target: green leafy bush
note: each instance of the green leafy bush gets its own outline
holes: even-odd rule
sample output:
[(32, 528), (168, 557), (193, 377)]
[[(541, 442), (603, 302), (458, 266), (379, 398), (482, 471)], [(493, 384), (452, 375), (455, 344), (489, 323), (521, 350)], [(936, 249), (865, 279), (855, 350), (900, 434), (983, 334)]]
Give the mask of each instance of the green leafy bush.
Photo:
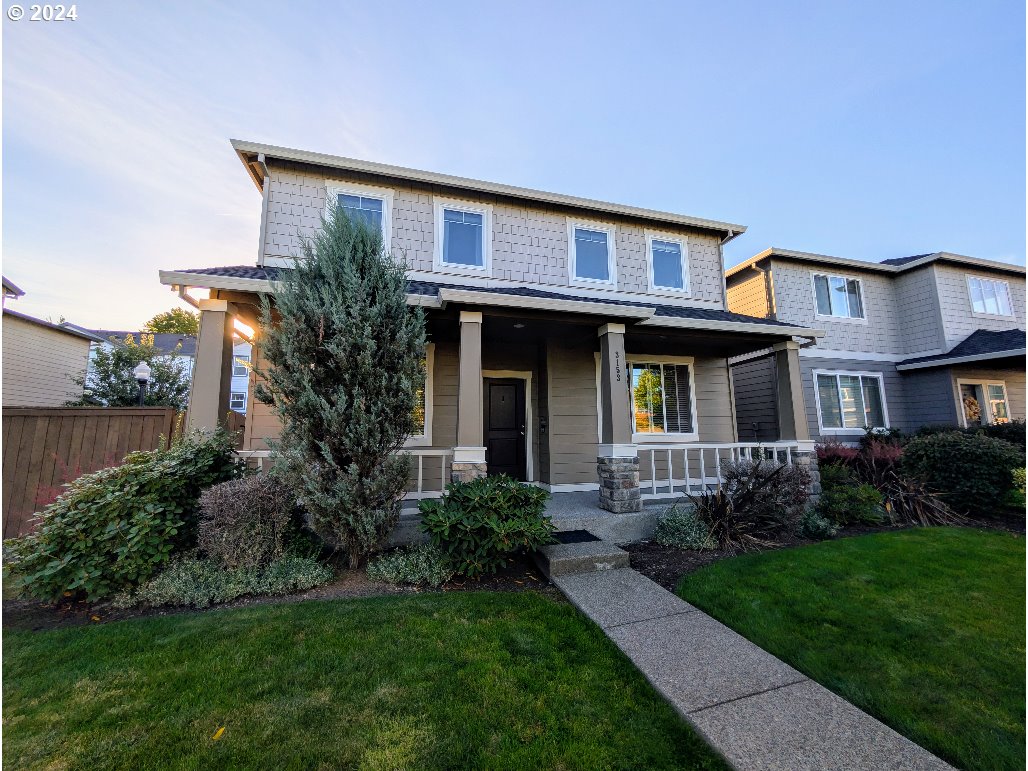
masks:
[(57, 600), (68, 595), (95, 601), (146, 581), (175, 551), (195, 544), (197, 523), (197, 500), (204, 487), (239, 476), (243, 468), (234, 460), (233, 437), (224, 431), (197, 433), (181, 438), (168, 449), (128, 454), (123, 465), (87, 474), (71, 483), (67, 491), (41, 513), (37, 529), (27, 536), (6, 542), (6, 564), (17, 592), (42, 600)]
[(305, 591), (328, 582), (334, 575), (329, 567), (313, 559), (300, 557), (284, 557), (263, 568), (249, 567), (226, 569), (217, 560), (188, 558), (172, 562), (166, 569), (133, 591), (123, 593), (116, 598), (114, 604), (119, 607), (143, 606), (147, 607), (172, 606), (189, 606), (202, 608), (231, 601), (244, 596), (273, 596)]
[(268, 473), (251, 475), (212, 486), (201, 494), (199, 503), (200, 515), (198, 544), (204, 553), (228, 568), (265, 566), (283, 556), (286, 538), (297, 508), (295, 495), (276, 475)]
[(966, 513), (973, 510), (992, 510), (1001, 506), (1014, 486), (1013, 471), (1024, 466), (1024, 454), (1019, 448), (1007, 442), (980, 434), (968, 435), (957, 431), (912, 439), (906, 446), (903, 459), (903, 471), (929, 488), (942, 494), (945, 502), (958, 513)]
[(965, 428), (958, 427), (951, 425), (933, 425), (921, 427), (916, 433), (915, 437), (933, 436), (942, 433), (962, 433), (968, 435), (984, 435), (994, 439), (1006, 441), (1019, 447), (1024, 451), (1026, 446), (1026, 422), (1022, 418), (1002, 423), (994, 423), (983, 426), (976, 426)]
[(715, 549), (718, 544), (710, 537), (709, 528), (699, 517), (693, 507), (684, 507), (676, 503), (671, 507), (657, 525), (653, 539), (659, 544), (682, 549), (703, 550)]
[(1023, 465), (1013, 470), (1012, 482), (1015, 490), (1023, 494), (1026, 492), (1026, 485), (1026, 469)]
[(822, 493), (816, 505), (816, 511), (819, 516), (837, 525), (849, 525), (858, 523), (873, 524), (882, 522), (885, 517), (882, 494), (872, 485), (858, 482), (848, 468), (839, 465), (829, 464), (820, 467)]
[(804, 512), (800, 520), (798, 532), (803, 537), (815, 540), (825, 540), (834, 537), (838, 531), (838, 526), (832, 521), (818, 513), (814, 508), (808, 508)]
[(372, 580), (381, 581), (393, 584), (427, 585), (438, 588), (453, 576), (454, 570), (450, 559), (438, 547), (428, 544), (423, 544), (404, 549), (399, 549), (377, 557), (368, 564), (367, 573)]
[(487, 572), (493, 573), (506, 562), (509, 556), (521, 550), (532, 550), (551, 542), (555, 527), (544, 511), (548, 493), (542, 489), (520, 483), (505, 474), (449, 484), (442, 498), (434, 500), (423, 500), (419, 505), (422, 517), (422, 529), (429, 535), (431, 542), (452, 560), (456, 573), (474, 577)]

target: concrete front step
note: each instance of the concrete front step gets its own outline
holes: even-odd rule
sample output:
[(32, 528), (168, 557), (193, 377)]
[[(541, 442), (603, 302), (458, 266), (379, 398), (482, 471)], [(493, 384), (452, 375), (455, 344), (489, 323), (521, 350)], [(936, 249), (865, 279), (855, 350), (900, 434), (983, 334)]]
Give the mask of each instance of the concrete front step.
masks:
[(557, 543), (541, 547), (535, 554), (536, 561), (541, 570), (548, 578), (629, 567), (629, 554), (612, 543), (600, 540), (572, 543)]

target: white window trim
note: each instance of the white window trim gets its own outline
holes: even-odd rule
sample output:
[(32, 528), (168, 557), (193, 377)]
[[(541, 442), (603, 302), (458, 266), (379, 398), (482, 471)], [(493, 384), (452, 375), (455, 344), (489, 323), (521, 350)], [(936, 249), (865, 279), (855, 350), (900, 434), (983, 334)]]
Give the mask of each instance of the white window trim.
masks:
[[(482, 276), (492, 276), (492, 245), (493, 237), (492, 214), (492, 205), (479, 202), (460, 199), (446, 198), (436, 196), (433, 201), (434, 205), (435, 234), (434, 241), (434, 268), (437, 272), (461, 275)], [(482, 246), (483, 266), (478, 266), (445, 262), (443, 253), (444, 241), (444, 209), (481, 214), (483, 218), (483, 242)]]
[[(569, 284), (573, 286), (617, 286), (616, 240), (617, 230), (616, 225), (589, 220), (567, 217), (568, 256), (568, 272)], [(608, 280), (581, 278), (576, 276), (576, 253), (574, 232), (576, 228), (605, 232), (607, 236)]]
[[(234, 412), (236, 409), (240, 409), (245, 412), (247, 407), (248, 397), (247, 391), (234, 391), (230, 393), (229, 406)], [(241, 408), (235, 408), (231, 406), (232, 402), (232, 397), (240, 394), (243, 398), (243, 403)]]
[[(965, 282), (967, 290), (967, 297), (972, 316), (976, 318), (995, 319), (1010, 319), (1014, 318), (1013, 307), (1013, 299), (1008, 281), (979, 275), (965, 274)], [(974, 309), (971, 288), (971, 279), (982, 281), (989, 281), (994, 283), (1003, 285), (1006, 291), (1007, 301), (1011, 309), (1011, 314), (994, 314), (986, 312), (979, 312)]]
[[(630, 354), (626, 354), (626, 362), (629, 366), (628, 386), (629, 392), (630, 418), (633, 428), (632, 441), (636, 444), (663, 444), (698, 441), (699, 436), (696, 397), (695, 393), (696, 375), (694, 357)], [(675, 364), (689, 365), (689, 384), (692, 432), (686, 433), (639, 433), (634, 431), (635, 422), (634, 405), (634, 398), (631, 373), (631, 367), (632, 363)]]
[[(810, 275), (811, 294), (815, 319), (831, 322), (860, 324), (868, 325), (868, 306), (863, 279), (857, 276), (820, 270), (811, 270)], [(864, 316), (860, 318), (846, 316), (822, 315), (818, 311), (815, 277), (820, 275), (831, 279), (832, 277), (841, 278), (848, 281), (853, 280), (858, 283), (862, 308)]]
[(331, 217), (339, 194), (357, 195), (365, 197), (380, 198), (383, 202), (382, 231), (383, 245), (387, 254), (391, 254), (392, 218), (394, 195), (394, 190), (389, 188), (345, 182), (326, 181), (326, 197), (325, 214), (326, 218)]
[[(248, 377), (250, 372), (251, 357), (250, 354), (233, 354), (233, 364), (232, 377), (239, 378)], [(244, 371), (241, 373), (236, 373), (235, 369), (240, 366)], [(245, 364), (240, 362), (240, 360), (245, 360)]]
[(413, 435), (404, 442), (404, 448), (427, 447), (432, 447), (432, 435), (434, 392), (434, 363), (435, 343), (426, 343), (425, 411), (424, 422), (424, 433), (420, 435)]
[[(817, 380), (819, 375), (834, 376), (844, 375), (849, 376), (857, 376), (877, 379), (879, 383), (884, 424), (884, 428), (891, 428), (888, 409), (886, 391), (884, 385), (884, 376), (882, 372), (868, 371), (833, 370), (814, 369), (812, 373), (812, 377), (819, 431), (820, 435), (863, 435), (866, 427), (851, 428), (826, 427), (823, 422), (821, 403)], [(842, 402), (842, 395), (839, 391), (840, 411)], [(836, 389), (839, 390), (838, 378), (836, 380)]]
[[(690, 261), (688, 236), (666, 233), (658, 231), (645, 230), (648, 270), (648, 287), (649, 293), (685, 297), (691, 296), (691, 285), (689, 271)], [(667, 287), (657, 285), (654, 276), (653, 241), (656, 240), (675, 243), (681, 246), (683, 288)]]
[(983, 425), (992, 424), (994, 420), (988, 395), (988, 387), (999, 385), (1003, 390), (1003, 394), (1007, 409), (1008, 419), (1013, 420), (1010, 416), (1010, 404), (1007, 390), (1005, 385), (1005, 381), (984, 379), (966, 378), (956, 378), (956, 398), (961, 427), (968, 428), (967, 422), (961, 394), (961, 385), (968, 385), (982, 386), (983, 391), (983, 400), (982, 407), (988, 419)]

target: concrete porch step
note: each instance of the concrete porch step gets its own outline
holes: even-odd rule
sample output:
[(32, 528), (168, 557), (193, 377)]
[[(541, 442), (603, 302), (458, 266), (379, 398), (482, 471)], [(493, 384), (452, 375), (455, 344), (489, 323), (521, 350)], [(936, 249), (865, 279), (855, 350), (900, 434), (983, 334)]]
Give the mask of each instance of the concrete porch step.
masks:
[(547, 578), (629, 567), (629, 553), (610, 542), (599, 540), (592, 540), (583, 542), (557, 543), (541, 547), (535, 554), (536, 563)]

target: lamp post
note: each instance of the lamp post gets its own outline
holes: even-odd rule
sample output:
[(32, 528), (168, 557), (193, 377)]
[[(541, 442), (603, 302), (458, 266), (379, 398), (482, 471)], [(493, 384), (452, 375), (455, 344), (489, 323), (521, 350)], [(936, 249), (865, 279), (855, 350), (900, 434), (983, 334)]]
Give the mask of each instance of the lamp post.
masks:
[(143, 406), (145, 401), (147, 385), (151, 375), (151, 369), (145, 361), (138, 364), (132, 372), (139, 386), (138, 399), (138, 405)]

